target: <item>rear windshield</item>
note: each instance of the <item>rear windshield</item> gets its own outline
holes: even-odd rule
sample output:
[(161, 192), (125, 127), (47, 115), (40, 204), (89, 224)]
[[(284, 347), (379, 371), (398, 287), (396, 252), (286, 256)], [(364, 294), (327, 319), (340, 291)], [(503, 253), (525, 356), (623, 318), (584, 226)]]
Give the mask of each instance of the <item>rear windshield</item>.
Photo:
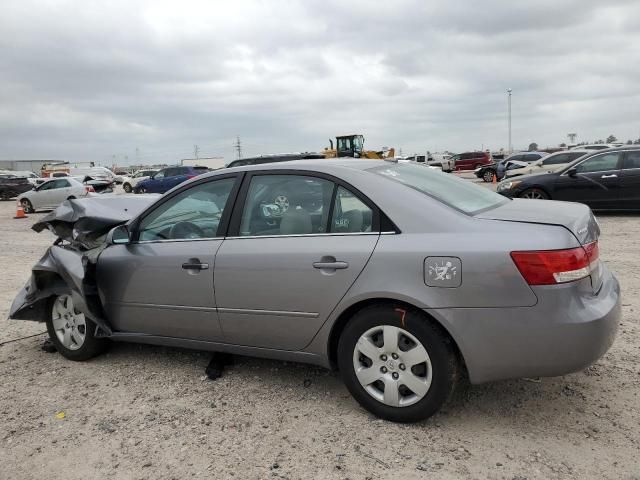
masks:
[(386, 177), (391, 180), (405, 185), (421, 192), (441, 202), (465, 213), (471, 215), (499, 206), (508, 202), (506, 198), (483, 187), (476, 185), (470, 181), (460, 179), (451, 174), (447, 174), (435, 169), (413, 164), (406, 163), (402, 164), (389, 164), (369, 169), (370, 172)]

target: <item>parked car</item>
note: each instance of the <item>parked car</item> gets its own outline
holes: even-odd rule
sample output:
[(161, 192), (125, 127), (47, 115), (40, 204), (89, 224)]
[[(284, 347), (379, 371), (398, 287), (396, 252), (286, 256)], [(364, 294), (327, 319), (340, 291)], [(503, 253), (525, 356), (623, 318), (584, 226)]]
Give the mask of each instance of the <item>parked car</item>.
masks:
[(93, 187), (85, 185), (78, 180), (72, 177), (64, 178), (51, 179), (32, 189), (19, 195), (18, 200), (26, 213), (32, 213), (38, 210), (54, 209), (62, 202), (67, 199), (83, 198), (95, 193)]
[(125, 192), (131, 193), (136, 185), (140, 182), (145, 180), (149, 178), (153, 175), (158, 172), (158, 169), (145, 169), (136, 171), (133, 175), (129, 176), (123, 177), (122, 185)]
[[(44, 321), (58, 352), (71, 360), (85, 360), (102, 352), (110, 340), (149, 343), (291, 360), (338, 368), (349, 391), (364, 408), (385, 419), (401, 422), (419, 421), (435, 413), (449, 396), (459, 375), (468, 375), (471, 384), (517, 377), (553, 376), (581, 370), (601, 357), (613, 343), (621, 308), (618, 282), (598, 257), (599, 226), (588, 206), (577, 204), (509, 200), (479, 186), (418, 164), (359, 159), (322, 159), (221, 169), (193, 179), (146, 203), (129, 201), (116, 196), (70, 202), (35, 225), (34, 230), (51, 229), (65, 242), (53, 245), (33, 269), (32, 278), (12, 303), (10, 318)], [(290, 192), (286, 202), (273, 201), (283, 191)], [(86, 248), (96, 248), (100, 255), (87, 254)]]
[(139, 181), (133, 189), (134, 193), (164, 193), (181, 183), (209, 171), (208, 167), (188, 166), (175, 166), (162, 169), (155, 173), (145, 180)]
[(594, 152), (573, 162), (560, 171), (554, 173), (522, 176), (515, 179), (508, 179), (498, 185), (497, 192), (509, 198), (548, 199), (570, 201), (583, 203), (595, 210), (640, 210), (640, 146), (626, 146)]
[(125, 177), (129, 177), (129, 172), (122, 170), (118, 170), (113, 172), (115, 176), (114, 177), (114, 182), (118, 185), (119, 185), (123, 184)]
[(522, 168), (506, 170), (505, 177), (510, 178), (523, 175), (543, 173), (549, 173), (561, 170), (571, 163), (579, 158), (593, 152), (592, 151), (580, 149), (574, 149), (576, 150), (563, 151), (551, 154), (531, 164), (522, 165)]
[(488, 165), (492, 163), (491, 155), (488, 152), (477, 151), (473, 152), (467, 152), (459, 154), (453, 156), (454, 165), (456, 170), (474, 170), (484, 165)]
[(312, 153), (307, 152), (303, 153), (295, 153), (281, 154), (265, 155), (254, 157), (244, 158), (232, 161), (227, 166), (227, 168), (231, 168), (248, 165), (256, 165), (268, 163), (274, 163), (278, 162), (299, 160), (306, 159), (321, 159), (325, 158), (325, 155), (321, 153)]
[(112, 171), (105, 167), (89, 167), (71, 168), (69, 174), (77, 178), (86, 178), (88, 177), (94, 180), (103, 180), (111, 182), (115, 182), (116, 175)]
[(432, 156), (428, 151), (426, 155), (414, 155), (403, 157), (403, 159), (416, 162), (417, 163), (425, 164), (429, 166), (440, 168), (442, 171), (449, 172), (453, 171), (455, 168), (455, 162), (452, 157), (452, 155), (444, 154), (440, 154), (436, 157)]
[(488, 183), (492, 182), (496, 174), (498, 162), (493, 162), (488, 164), (478, 167), (474, 170), (474, 174), (479, 178), (483, 179), (483, 181)]
[(618, 144), (590, 144), (588, 145), (577, 145), (570, 148), (571, 150), (575, 149), (592, 150), (602, 150), (619, 146)]
[(33, 187), (27, 178), (17, 176), (9, 174), (0, 174), (0, 200), (8, 200), (17, 196), (22, 193), (32, 189)]
[(511, 170), (523, 168), (532, 163), (535, 162), (548, 155), (546, 152), (519, 152), (509, 156), (497, 163), (496, 170), (497, 179), (500, 180), (504, 177), (507, 170)]

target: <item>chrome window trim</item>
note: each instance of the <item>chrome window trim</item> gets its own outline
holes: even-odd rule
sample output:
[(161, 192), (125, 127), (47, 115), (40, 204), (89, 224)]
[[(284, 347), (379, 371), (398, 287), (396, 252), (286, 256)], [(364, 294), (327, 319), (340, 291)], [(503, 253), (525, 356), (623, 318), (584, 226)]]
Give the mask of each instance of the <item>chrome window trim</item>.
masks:
[(232, 236), (226, 237), (226, 240), (245, 239), (281, 238), (312, 237), (342, 236), (368, 236), (386, 234), (396, 234), (396, 232), (347, 232), (339, 233), (322, 233), (300, 234), (276, 235), (263, 235), (241, 236)]
[(288, 311), (267, 310), (253, 309), (234, 308), (218, 307), (217, 310), (220, 313), (227, 313), (245, 315), (267, 315), (286, 316), (300, 318), (319, 318), (319, 313), (310, 312)]
[(226, 237), (209, 237), (205, 238), (181, 239), (172, 239), (150, 240), (145, 240), (133, 242), (129, 244), (139, 244), (162, 243), (185, 242), (189, 241), (196, 242), (216, 240), (224, 240)]

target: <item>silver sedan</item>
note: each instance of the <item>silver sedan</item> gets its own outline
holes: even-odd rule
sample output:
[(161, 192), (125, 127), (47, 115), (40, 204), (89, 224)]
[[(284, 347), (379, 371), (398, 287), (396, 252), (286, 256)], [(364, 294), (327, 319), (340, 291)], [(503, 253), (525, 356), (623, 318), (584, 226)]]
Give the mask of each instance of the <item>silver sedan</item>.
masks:
[[(472, 383), (527, 376), (554, 376), (583, 369), (601, 357), (613, 342), (620, 313), (619, 283), (598, 257), (599, 227), (589, 208), (581, 204), (507, 199), (476, 185), (419, 165), (381, 161), (340, 159), (304, 161), (227, 169), (200, 176), (159, 197), (70, 200), (37, 228), (59, 229), (61, 239), (34, 268), (31, 281), (13, 302), (11, 318), (46, 321), (51, 338), (62, 355), (74, 360), (85, 360), (101, 352), (109, 341), (141, 342), (305, 362), (339, 369), (348, 389), (362, 406), (382, 418), (400, 422), (418, 421), (435, 413), (452, 392), (456, 379), (465, 374)], [(59, 228), (65, 222), (73, 223), (72, 228)]]

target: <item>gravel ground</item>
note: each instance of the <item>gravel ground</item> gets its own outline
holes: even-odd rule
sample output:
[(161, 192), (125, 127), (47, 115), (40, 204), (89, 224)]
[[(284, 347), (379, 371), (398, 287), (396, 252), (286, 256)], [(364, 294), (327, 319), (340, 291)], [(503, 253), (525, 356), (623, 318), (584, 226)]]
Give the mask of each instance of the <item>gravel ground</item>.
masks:
[[(618, 338), (609, 353), (586, 371), (557, 378), (517, 380), (477, 386), (462, 385), (442, 413), (418, 425), (397, 425), (378, 420), (361, 409), (352, 399), (336, 374), (305, 365), (238, 357), (220, 380), (210, 381), (203, 376), (209, 357), (206, 353), (149, 346), (114, 344), (108, 353), (87, 363), (75, 363), (41, 350), (44, 334), (0, 346), (0, 479), (63, 478), (181, 479), (186, 478), (431, 478), (553, 479), (558, 478), (640, 478), (640, 366), (639, 362), (640, 258), (638, 251), (640, 216), (599, 216), (602, 228), (601, 255), (621, 281), (624, 294), (623, 318)], [(0, 342), (43, 332), (43, 324), (6, 320), (10, 303), (29, 275), (31, 267), (54, 238), (47, 232), (36, 234), (29, 227), (41, 214), (30, 215), (28, 220), (14, 220), (15, 202), (1, 202), (0, 207), (0, 270), (4, 277), (0, 294)]]

